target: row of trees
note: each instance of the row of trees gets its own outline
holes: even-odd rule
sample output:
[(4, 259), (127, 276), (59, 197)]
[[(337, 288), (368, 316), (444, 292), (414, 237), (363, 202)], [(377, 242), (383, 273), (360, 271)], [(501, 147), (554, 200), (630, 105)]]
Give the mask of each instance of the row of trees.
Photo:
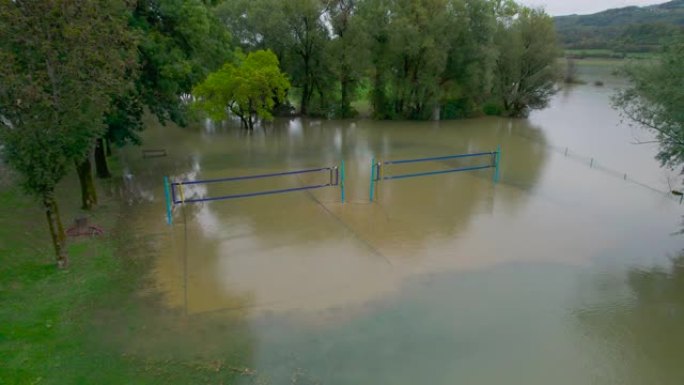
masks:
[(83, 208), (90, 209), (98, 203), (92, 175), (91, 158), (94, 152), (97, 172), (100, 177), (110, 176), (106, 161), (106, 146), (138, 142), (145, 108), (164, 122), (170, 120), (180, 124), (185, 124), (186, 97), (195, 84), (232, 57), (230, 34), (201, 0), (139, 0), (133, 3), (107, 0), (0, 0), (0, 153), (2, 160), (17, 170), (27, 191), (37, 196), (44, 206), (57, 258), (57, 265), (62, 268), (68, 265), (65, 235), (54, 194), (58, 184), (74, 165), (81, 184)]
[(191, 103), (218, 120), (229, 114), (239, 117), (246, 128), (253, 128), (258, 118), (270, 118), (273, 110), (288, 109), (289, 99), (296, 96), (301, 114), (346, 117), (356, 114), (351, 103), (362, 94), (368, 94), (376, 118), (389, 119), (455, 118), (483, 112), (523, 117), (530, 108), (544, 107), (553, 91), (557, 52), (552, 21), (544, 12), (521, 7), (510, 0), (138, 0), (132, 2), (103, 0), (0, 0), (0, 149), (3, 161), (19, 172), (24, 187), (43, 202), (60, 268), (68, 265), (65, 237), (54, 195), (56, 186), (73, 167), (80, 178), (82, 208), (91, 209), (98, 203), (90, 160), (94, 158), (97, 177), (108, 177), (107, 154), (109, 147), (139, 143), (143, 115), (147, 110), (160, 120), (185, 125)]
[(274, 52), (298, 92), (300, 114), (342, 117), (349, 117), (355, 114), (351, 104), (361, 91), (368, 91), (375, 118), (384, 119), (418, 119), (463, 117), (479, 114), (486, 106), (488, 111), (509, 116), (524, 116), (530, 108), (541, 108), (547, 103), (556, 75), (554, 65), (558, 54), (553, 20), (542, 11), (524, 8), (509, 0), (236, 0), (220, 3), (215, 12), (232, 33), (234, 44), (246, 51), (268, 49)]

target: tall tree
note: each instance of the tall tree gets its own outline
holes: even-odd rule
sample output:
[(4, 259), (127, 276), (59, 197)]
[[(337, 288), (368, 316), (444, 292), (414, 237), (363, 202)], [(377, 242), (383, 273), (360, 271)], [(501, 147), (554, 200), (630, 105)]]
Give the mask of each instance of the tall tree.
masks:
[(219, 5), (217, 12), (221, 20), (235, 30), (235, 42), (247, 51), (265, 49), (273, 51), (279, 60), (282, 69), (289, 74), (293, 84), (300, 92), (299, 105), (300, 113), (305, 115), (327, 109), (331, 100), (330, 93), (333, 76), (330, 69), (330, 62), (327, 47), (330, 40), (330, 32), (324, 18), (327, 11), (327, 3), (320, 0), (236, 0)]
[(451, 21), (448, 25), (446, 34), (449, 36), (448, 55), (445, 69), (440, 78), (440, 83), (442, 90), (442, 99), (440, 103), (440, 118), (447, 119), (468, 117), (478, 114), (482, 104), (490, 98), (496, 52), (493, 39), (496, 28), (495, 4), (488, 0), (451, 0), (448, 5)]
[(318, 94), (318, 107), (325, 110), (328, 104), (327, 95), (329, 83), (328, 79), (330, 74), (325, 55), (327, 45), (329, 41), (329, 33), (326, 26), (322, 21), (322, 17), (325, 11), (324, 3), (319, 0), (293, 0), (280, 2), (282, 11), (287, 25), (291, 32), (292, 39), (288, 48), (293, 53), (288, 59), (293, 65), (289, 71), (294, 85), (299, 87), (301, 91), (300, 104), (300, 112), (305, 115), (310, 114), (312, 99)]
[(338, 84), (339, 94), (337, 105), (334, 112), (335, 117), (346, 118), (355, 116), (357, 113), (350, 104), (354, 100), (357, 87), (370, 63), (368, 59), (370, 54), (368, 35), (364, 29), (362, 20), (358, 13), (358, 6), (359, 0), (330, 0), (326, 15), (332, 30), (332, 38), (327, 47), (330, 59), (330, 68)]
[(207, 79), (198, 85), (193, 92), (197, 99), (196, 106), (214, 119), (219, 120), (225, 119), (227, 111), (239, 118), (244, 128), (252, 130), (257, 119), (272, 120), (272, 111), (276, 103), (284, 98), (291, 84), (280, 70), (277, 57), (270, 51), (259, 50), (250, 53), (236, 65), (230, 62), (225, 64), (220, 70), (210, 74)]
[(3, 155), (6, 162), (19, 172), (26, 190), (40, 198), (45, 211), (56, 255), (58, 268), (69, 266), (65, 237), (54, 189), (74, 162), (83, 159), (94, 139), (101, 135), (104, 130), (103, 116), (111, 104), (111, 96), (126, 88), (125, 73), (132, 64), (128, 56), (132, 42), (125, 26), (129, 13), (122, 3), (103, 0), (85, 0), (77, 2), (66, 0), (36, 1), (19, 0), (1, 0), (0, 5), (0, 142), (4, 146)]
[(145, 108), (154, 114), (163, 125), (169, 120), (180, 125), (187, 124), (187, 96), (191, 93), (192, 87), (232, 57), (230, 33), (214, 14), (210, 4), (199, 0), (137, 0), (130, 21), (130, 27), (139, 37), (138, 52), (139, 72), (130, 75), (135, 87), (124, 94), (116, 96), (112, 109), (106, 118), (107, 131), (104, 137), (98, 139), (94, 145), (96, 171), (99, 177), (108, 177), (109, 173), (104, 149), (107, 143), (120, 147), (129, 144), (140, 144), (139, 132), (143, 130), (142, 119)]
[(444, 91), (442, 80), (448, 61), (451, 43), (450, 26), (464, 20), (459, 20), (451, 9), (452, 2), (447, 0), (396, 0), (390, 1), (370, 0), (367, 5), (371, 12), (365, 13), (365, 27), (372, 31), (375, 80), (374, 91), (374, 108), (378, 117), (413, 119), (428, 119), (439, 105)]
[(684, 36), (680, 35), (667, 45), (656, 63), (631, 65), (626, 68), (625, 74), (630, 81), (631, 86), (621, 92), (614, 98), (614, 105), (621, 110), (624, 116), (644, 127), (653, 131), (660, 143), (660, 149), (657, 158), (663, 165), (672, 168), (680, 166), (684, 163)]
[(551, 97), (555, 92), (555, 83), (558, 78), (558, 71), (556, 64), (559, 54), (553, 20), (543, 10), (520, 7), (514, 15), (500, 18), (495, 38), (498, 54), (496, 64), (495, 81), (493, 93), (498, 99), (504, 112), (507, 116), (518, 117), (526, 116), (531, 109), (540, 109), (546, 107)]
[(373, 117), (380, 119), (389, 119), (393, 118), (390, 96), (387, 87), (391, 64), (389, 38), (391, 31), (391, 15), (387, 10), (391, 0), (362, 0), (358, 6), (358, 16), (364, 32), (368, 39), (367, 48), (370, 53), (369, 83), (371, 84), (370, 101), (373, 108)]

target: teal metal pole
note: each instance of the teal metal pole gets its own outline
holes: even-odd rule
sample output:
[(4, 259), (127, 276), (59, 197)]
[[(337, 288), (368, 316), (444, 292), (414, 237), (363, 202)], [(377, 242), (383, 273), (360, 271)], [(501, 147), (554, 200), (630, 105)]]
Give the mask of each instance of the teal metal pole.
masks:
[(166, 206), (167, 222), (170, 226), (172, 223), (172, 213), (170, 199), (170, 194), (169, 181), (167, 176), (164, 176), (164, 184), (165, 198)]
[(375, 158), (373, 157), (371, 162), (370, 183), (369, 199), (371, 203), (372, 202), (374, 201), (374, 193), (375, 173)]
[(495, 158), (495, 170), (493, 180), (495, 184), (499, 182), (500, 174), (500, 167), (501, 147), (499, 144), (497, 147)]
[(345, 204), (345, 163), (343, 159), (341, 162), (341, 171), (340, 169), (341, 175), (340, 183), (341, 193), (341, 202)]

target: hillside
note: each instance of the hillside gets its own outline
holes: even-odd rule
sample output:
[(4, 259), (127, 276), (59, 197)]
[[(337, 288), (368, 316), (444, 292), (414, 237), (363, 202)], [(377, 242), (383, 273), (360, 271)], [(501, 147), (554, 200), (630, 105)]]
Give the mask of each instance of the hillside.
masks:
[(657, 50), (664, 40), (679, 32), (684, 31), (684, 0), (674, 0), (663, 4), (641, 7), (635, 6), (609, 10), (589, 15), (574, 15), (555, 17), (556, 28), (562, 45), (567, 49), (596, 49), (609, 50), (617, 52), (651, 52)]

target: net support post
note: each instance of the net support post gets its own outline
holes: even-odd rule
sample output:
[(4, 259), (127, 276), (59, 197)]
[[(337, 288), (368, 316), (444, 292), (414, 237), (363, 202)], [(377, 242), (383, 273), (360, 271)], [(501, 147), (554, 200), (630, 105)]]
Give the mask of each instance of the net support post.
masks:
[(376, 162), (374, 156), (371, 161), (370, 180), (369, 199), (370, 203), (374, 201), (374, 195), (375, 176), (375, 172)]
[(495, 155), (495, 167), (493, 179), (494, 184), (496, 184), (499, 182), (500, 174), (500, 166), (501, 150), (501, 146), (499, 145), (498, 144), (497, 149)]
[(345, 164), (344, 160), (341, 161), (340, 170), (341, 175), (340, 180), (340, 186), (341, 202), (345, 204), (345, 197), (346, 199), (345, 192)]
[(170, 191), (169, 178), (166, 176), (164, 176), (164, 187), (165, 197), (166, 209), (167, 223), (168, 225), (172, 225), (172, 215), (171, 202)]
[(177, 185), (179, 189), (180, 201), (183, 205), (185, 203), (185, 199), (183, 186), (183, 182), (178, 182)]

